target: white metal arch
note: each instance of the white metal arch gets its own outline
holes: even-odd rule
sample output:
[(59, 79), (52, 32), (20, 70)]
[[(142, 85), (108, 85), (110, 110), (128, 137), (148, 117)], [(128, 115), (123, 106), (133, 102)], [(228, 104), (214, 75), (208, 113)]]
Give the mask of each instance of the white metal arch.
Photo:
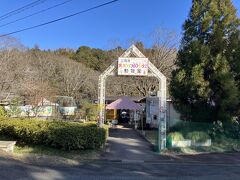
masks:
[[(159, 105), (160, 109), (159, 110), (158, 130), (158, 134), (159, 140), (158, 141), (157, 148), (159, 151), (166, 148), (166, 78), (149, 60), (148, 63), (148, 76), (156, 77), (159, 81), (159, 91), (158, 95), (159, 99)], [(118, 62), (116, 59), (99, 77), (98, 86), (98, 96), (99, 116), (99, 122), (100, 126), (102, 126), (104, 122), (105, 118), (105, 92), (106, 80), (108, 76), (117, 76), (117, 72)], [(146, 58), (139, 50), (136, 46), (132, 45), (129, 49), (124, 52), (120, 57), (129, 57), (133, 55), (137, 57), (138, 58)]]

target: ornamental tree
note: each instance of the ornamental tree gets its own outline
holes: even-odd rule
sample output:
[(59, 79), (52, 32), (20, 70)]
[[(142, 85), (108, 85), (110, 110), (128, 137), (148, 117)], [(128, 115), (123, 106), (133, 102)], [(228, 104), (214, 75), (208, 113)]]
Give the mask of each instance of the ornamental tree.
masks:
[(172, 79), (170, 85), (170, 92), (176, 108), (181, 113), (183, 118), (187, 120), (198, 121), (212, 121), (219, 120), (226, 121), (237, 115), (239, 107), (240, 73), (240, 58), (239, 21), (236, 15), (236, 10), (230, 0), (192, 0), (192, 6), (188, 17), (183, 26), (184, 32), (177, 58), (176, 67), (172, 74)]

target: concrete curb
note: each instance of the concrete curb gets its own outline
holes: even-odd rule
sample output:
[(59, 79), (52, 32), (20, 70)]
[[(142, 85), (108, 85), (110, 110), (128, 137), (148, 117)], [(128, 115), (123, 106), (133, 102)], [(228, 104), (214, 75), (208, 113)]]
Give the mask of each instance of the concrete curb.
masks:
[(133, 160), (109, 159), (98, 159), (94, 160), (90, 160), (85, 162), (105, 163), (122, 163), (137, 164), (141, 163), (152, 164), (165, 164), (172, 165), (170, 164), (177, 165), (212, 165), (229, 166), (240, 166), (240, 161), (238, 162), (230, 162), (212, 161), (208, 162), (196, 161), (191, 160), (185, 161), (181, 161), (170, 159), (172, 160)]
[(152, 150), (154, 150), (156, 145), (149, 141), (146, 137), (146, 136), (143, 135), (140, 130), (136, 129), (133, 130), (143, 139), (147, 142), (148, 142), (150, 147), (151, 147)]
[(116, 159), (85, 159), (81, 161), (77, 161), (77, 163), (76, 164), (58, 163), (54, 164), (42, 163), (37, 163), (30, 160), (25, 160), (17, 159), (13, 157), (5, 157), (6, 159), (10, 159), (23, 163), (27, 165), (32, 165), (42, 167), (40, 166), (51, 167), (77, 167), (82, 164), (86, 164), (97, 163), (102, 164), (107, 163), (105, 164), (109, 163), (130, 164), (152, 164), (171, 165), (177, 165), (196, 166), (228, 166), (226, 167), (239, 166), (240, 168), (240, 161), (234, 162), (213, 161), (205, 162), (201, 161), (187, 160), (184, 161), (180, 160), (168, 159), (170, 160), (136, 160)]

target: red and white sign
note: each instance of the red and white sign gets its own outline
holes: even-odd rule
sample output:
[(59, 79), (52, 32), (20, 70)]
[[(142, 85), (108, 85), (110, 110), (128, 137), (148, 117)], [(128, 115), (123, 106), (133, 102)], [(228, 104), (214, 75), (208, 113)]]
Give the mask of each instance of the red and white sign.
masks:
[(148, 74), (148, 58), (119, 58), (118, 61), (118, 75), (122, 75), (141, 76), (147, 76)]

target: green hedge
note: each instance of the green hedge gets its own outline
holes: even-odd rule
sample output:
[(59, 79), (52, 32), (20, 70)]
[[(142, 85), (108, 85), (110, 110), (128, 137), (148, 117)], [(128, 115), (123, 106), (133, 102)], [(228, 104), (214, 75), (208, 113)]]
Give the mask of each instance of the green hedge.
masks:
[(211, 123), (192, 122), (187, 122), (181, 121), (179, 122), (173, 126), (171, 127), (169, 131), (172, 132), (178, 132), (182, 133), (182, 134), (185, 138), (189, 132), (198, 131), (202, 131), (207, 132), (211, 130), (213, 126), (213, 124)]
[(166, 145), (167, 147), (171, 147), (172, 145), (172, 141), (179, 141), (184, 140), (184, 138), (182, 134), (178, 132), (172, 132), (168, 134), (167, 137)]
[(209, 138), (210, 140), (210, 136), (205, 132), (201, 131), (192, 131), (194, 132), (189, 132), (186, 136), (186, 138), (191, 140), (195, 142), (204, 142), (208, 140)]
[(16, 140), (20, 143), (27, 144), (38, 144), (50, 146), (67, 150), (88, 149), (95, 149), (100, 147), (105, 144), (107, 136), (107, 128), (98, 128), (96, 124), (91, 123), (87, 123), (83, 124), (76, 122), (50, 121), (46, 120), (30, 119), (5, 119), (0, 119), (0, 134), (6, 136), (11, 137)]
[(184, 140), (184, 138), (182, 134), (178, 132), (171, 132), (173, 133), (169, 133), (167, 137), (167, 138), (171, 138), (171, 140), (175, 141), (179, 141)]

